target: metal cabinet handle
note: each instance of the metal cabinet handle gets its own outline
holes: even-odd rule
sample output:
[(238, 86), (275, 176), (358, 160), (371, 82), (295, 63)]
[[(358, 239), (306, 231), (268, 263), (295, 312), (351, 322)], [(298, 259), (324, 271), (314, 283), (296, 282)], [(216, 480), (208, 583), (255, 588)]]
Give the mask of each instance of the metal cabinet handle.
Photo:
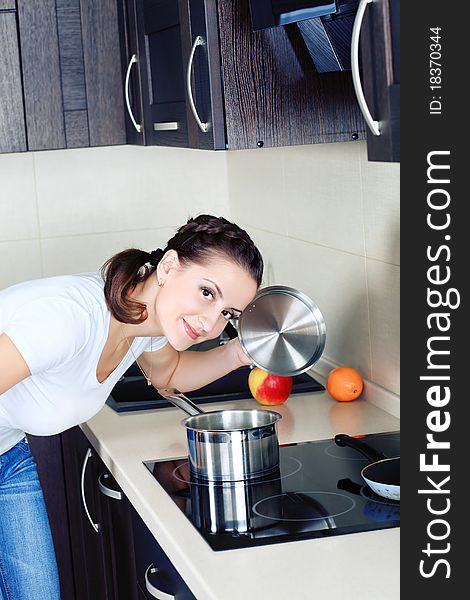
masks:
[(146, 589), (151, 596), (159, 600), (175, 600), (175, 596), (162, 591), (157, 588), (151, 584), (148, 577), (149, 573), (158, 573), (159, 569), (152, 564), (150, 564), (147, 569), (144, 576), (145, 581)]
[(379, 121), (374, 120), (368, 107), (363, 91), (360, 77), (359, 66), (359, 45), (360, 33), (365, 12), (368, 4), (375, 0), (360, 0), (352, 31), (351, 48), (351, 66), (353, 83), (360, 109), (369, 128), (376, 137), (381, 134)]
[(129, 82), (131, 70), (133, 65), (138, 62), (135, 54), (133, 54), (128, 65), (125, 80), (125, 97), (127, 109), (130, 119), (136, 130), (140, 133), (142, 130), (142, 126), (136, 122), (130, 105), (129, 90)]
[(118, 500), (122, 500), (122, 495), (120, 491), (114, 490), (104, 485), (103, 479), (111, 477), (106, 473), (102, 473), (98, 479), (98, 485), (101, 493), (111, 498)]
[(191, 51), (188, 63), (187, 72), (187, 90), (188, 98), (191, 110), (196, 121), (198, 125), (202, 132), (206, 133), (209, 128), (209, 124), (201, 122), (194, 101), (192, 91), (191, 81), (192, 69), (194, 58), (195, 52), (197, 47), (205, 45), (205, 41), (203, 37), (197, 36), (194, 41)]
[(88, 447), (84, 460), (82, 467), (81, 478), (81, 491), (82, 501), (87, 517), (96, 533), (100, 532), (99, 531), (99, 524), (94, 522), (91, 517), (87, 505), (85, 495), (85, 474), (87, 465), (89, 458), (93, 455), (92, 450)]
[(153, 127), (154, 131), (175, 131), (179, 129), (179, 127), (178, 122), (157, 122), (153, 124)]

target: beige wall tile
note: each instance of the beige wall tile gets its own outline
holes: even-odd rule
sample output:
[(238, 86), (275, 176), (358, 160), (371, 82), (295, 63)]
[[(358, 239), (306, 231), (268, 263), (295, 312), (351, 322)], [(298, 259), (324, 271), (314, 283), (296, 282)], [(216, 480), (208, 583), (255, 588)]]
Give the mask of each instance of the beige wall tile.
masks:
[(250, 225), (262, 230), (287, 235), (287, 216), (289, 209), (284, 195), (283, 159), (284, 155), (283, 149), (276, 148), (257, 150), (235, 151), (227, 153), (227, 170), (230, 198), (230, 207), (233, 220), (242, 226)]
[(365, 255), (361, 187), (359, 165), (360, 156), (358, 144), (353, 143), (323, 144), (287, 148), (283, 150), (284, 156), (286, 202), (288, 209), (288, 236), (361, 255)]
[(258, 243), (268, 268), (273, 274), (273, 281), (266, 276), (264, 285), (273, 283), (291, 286), (304, 292), (318, 305), (325, 319), (327, 330), (327, 339), (324, 355), (337, 363), (350, 365), (358, 369), (365, 377), (369, 377), (371, 373), (368, 305), (365, 272), (365, 258), (297, 240), (283, 238), (279, 235), (260, 232), (253, 229), (250, 233)]
[(32, 155), (28, 153), (0, 154), (0, 241), (37, 238), (39, 234), (33, 159)]
[(40, 278), (42, 275), (40, 246), (40, 242), (37, 240), (25, 240), (0, 242), (0, 290), (11, 285), (32, 279)]
[(174, 233), (174, 228), (165, 228), (134, 231), (112, 232), (98, 234), (67, 236), (62, 237), (46, 238), (41, 241), (42, 248), (44, 276), (52, 276), (98, 270), (107, 258), (120, 251), (130, 247), (136, 247), (150, 251), (155, 248), (163, 246)]
[(400, 270), (397, 266), (367, 258), (366, 264), (370, 313), (371, 343), (372, 367), (372, 381), (398, 394), (400, 394)]
[(361, 178), (363, 194), (365, 233), (365, 244), (367, 257), (399, 265), (400, 259), (400, 165), (396, 163), (389, 163), (371, 162), (367, 160), (367, 152), (365, 144), (361, 153)]
[(307, 293), (318, 306), (324, 316), (327, 328), (327, 339), (324, 356), (338, 363), (356, 368), (366, 378), (370, 377), (371, 367), (369, 331), (369, 318), (364, 258), (336, 250), (294, 240), (290, 240), (289, 263), (292, 274), (290, 281), (292, 285)]
[[(170, 199), (170, 206), (183, 205), (186, 209), (185, 218), (203, 213), (207, 213), (226, 217), (230, 214), (227, 172), (227, 154), (223, 152), (215, 152), (187, 149), (155, 148), (150, 150), (157, 150), (160, 157), (163, 153), (166, 158), (162, 165), (165, 185), (168, 189), (167, 193)], [(167, 224), (178, 226), (183, 223), (182, 219), (169, 221), (167, 216)]]
[(151, 228), (180, 225), (190, 216), (198, 212), (219, 211), (228, 205), (228, 198), (225, 157), (223, 153), (205, 153), (184, 149), (125, 146), (110, 147), (36, 153), (35, 157), (40, 224), (42, 235), (46, 237)]
[(290, 276), (289, 261), (289, 240), (286, 236), (257, 229), (256, 227), (248, 226), (245, 228), (259, 249), (262, 255), (264, 264), (264, 272), (263, 276), (262, 287), (278, 284), (279, 285), (289, 285)]

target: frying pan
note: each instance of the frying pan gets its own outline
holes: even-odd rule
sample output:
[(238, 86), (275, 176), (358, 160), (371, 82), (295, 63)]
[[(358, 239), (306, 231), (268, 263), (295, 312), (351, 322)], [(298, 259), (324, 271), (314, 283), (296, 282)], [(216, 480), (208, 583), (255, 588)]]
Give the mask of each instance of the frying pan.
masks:
[[(379, 500), (376, 495), (374, 499), (372, 495), (367, 501), (363, 509), (363, 514), (368, 518), (378, 522), (395, 521), (400, 521), (400, 503), (392, 501)], [(338, 480), (337, 484), (337, 488), (366, 498), (363, 490), (367, 490), (368, 486), (361, 485), (348, 478)]]
[(191, 416), (183, 420), (187, 433), (190, 471), (194, 476), (207, 481), (239, 481), (255, 479), (279, 468), (279, 446), (275, 423), (282, 417), (279, 413), (270, 410), (256, 409), (230, 409), (205, 412), (175, 388), (157, 389), (159, 394)]
[(238, 334), (241, 345), (245, 353), (256, 366), (272, 374), (282, 376), (295, 376), (308, 370), (321, 358), (326, 342), (326, 328), (324, 319), (317, 305), (305, 294), (293, 288), (278, 285), (262, 288), (238, 318)]
[(337, 434), (335, 437), (335, 443), (340, 446), (348, 446), (358, 451), (369, 460), (370, 464), (362, 469), (361, 474), (367, 485), (377, 494), (385, 498), (398, 501), (400, 500), (400, 457), (389, 458), (359, 439), (343, 434)]

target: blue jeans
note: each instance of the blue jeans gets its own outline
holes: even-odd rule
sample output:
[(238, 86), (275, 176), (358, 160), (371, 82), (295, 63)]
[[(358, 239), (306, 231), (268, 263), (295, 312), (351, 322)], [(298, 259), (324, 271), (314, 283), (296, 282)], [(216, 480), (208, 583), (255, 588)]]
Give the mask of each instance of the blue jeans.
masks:
[(0, 455), (0, 600), (60, 600), (60, 588), (55, 553), (47, 513), (34, 459), (31, 454), (27, 441), (23, 439), (8, 451)]

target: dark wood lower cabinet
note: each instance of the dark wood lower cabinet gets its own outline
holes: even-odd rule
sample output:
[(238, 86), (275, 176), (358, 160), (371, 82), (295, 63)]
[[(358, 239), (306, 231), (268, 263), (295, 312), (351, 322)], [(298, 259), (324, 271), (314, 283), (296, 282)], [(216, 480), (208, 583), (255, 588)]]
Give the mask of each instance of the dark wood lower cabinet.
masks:
[(69, 531), (67, 500), (65, 486), (64, 469), (62, 451), (62, 441), (59, 435), (43, 437), (39, 437), (28, 435), (28, 441), (32, 452), (35, 458), (49, 516), (60, 578), (62, 600), (75, 600), (74, 576), (71, 543)]
[(122, 492), (114, 479), (102, 464), (98, 478), (98, 484), (100, 495), (102, 532), (103, 536), (108, 598), (115, 600), (137, 600), (138, 596), (136, 583), (137, 579), (135, 561), (134, 540), (131, 515), (133, 510), (128, 500)]
[(191, 600), (195, 598), (149, 530), (118, 485), (79, 427), (75, 427), (59, 435), (47, 437), (27, 436), (37, 463), (52, 529), (61, 582), (62, 600), (149, 600), (162, 597), (161, 592), (180, 600)]
[(145, 592), (144, 592), (140, 586), (139, 584), (138, 587), (138, 600), (147, 600), (148, 597), (147, 597)]
[(132, 509), (132, 518), (135, 543), (135, 558), (137, 573), (137, 580), (145, 599), (160, 598), (165, 594), (172, 595), (178, 600), (195, 600), (194, 596), (179, 574), (136, 511)]
[(107, 542), (102, 524), (102, 512), (97, 481), (100, 473), (100, 460), (90, 444), (79, 428), (74, 428), (62, 434), (62, 448), (64, 464), (64, 475), (67, 500), (68, 521), (74, 576), (75, 596), (77, 600), (93, 600), (110, 598), (107, 577), (107, 569), (105, 547)]

